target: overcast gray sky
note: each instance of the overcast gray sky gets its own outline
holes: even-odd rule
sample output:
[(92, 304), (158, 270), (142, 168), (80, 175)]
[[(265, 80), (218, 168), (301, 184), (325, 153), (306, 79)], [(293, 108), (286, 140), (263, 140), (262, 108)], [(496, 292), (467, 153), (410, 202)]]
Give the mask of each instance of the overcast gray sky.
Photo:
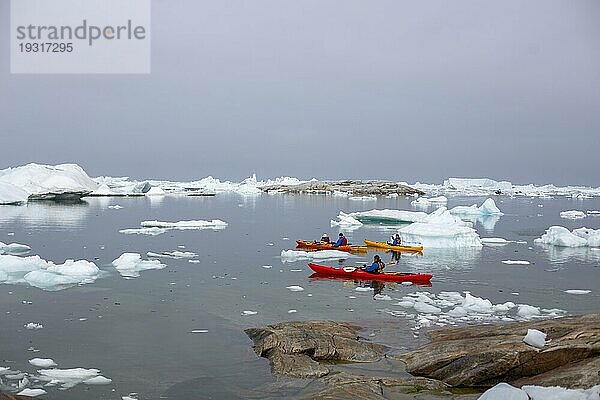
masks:
[(600, 0), (563, 0), (508, 1), (282, 0), (152, 0), (152, 73), (148, 75), (11, 75), (9, 59), (9, 1), (0, 0), (0, 168), (32, 162), (50, 163), (77, 162), (91, 174), (186, 180), (210, 175), (237, 180), (255, 172), (261, 177), (289, 176), (331, 178), (383, 178), (397, 180), (439, 182), (450, 176), (488, 177), (519, 182), (600, 185)]

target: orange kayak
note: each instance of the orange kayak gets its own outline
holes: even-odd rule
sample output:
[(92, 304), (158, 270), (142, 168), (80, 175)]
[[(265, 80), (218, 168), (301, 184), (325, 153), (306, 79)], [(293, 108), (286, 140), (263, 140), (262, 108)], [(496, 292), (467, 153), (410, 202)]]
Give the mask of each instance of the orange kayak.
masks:
[(332, 243), (316, 242), (312, 241), (296, 240), (298, 249), (299, 248), (318, 250), (336, 250), (350, 252), (367, 252), (367, 246), (358, 246), (348, 245), (344, 246), (334, 247)]

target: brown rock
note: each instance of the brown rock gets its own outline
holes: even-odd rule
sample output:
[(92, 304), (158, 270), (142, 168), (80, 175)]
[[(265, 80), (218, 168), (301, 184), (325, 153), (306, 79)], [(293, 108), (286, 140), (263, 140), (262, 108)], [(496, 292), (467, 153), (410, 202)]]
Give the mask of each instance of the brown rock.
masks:
[(296, 185), (273, 185), (261, 187), (262, 191), (278, 191), (288, 193), (315, 193), (330, 194), (336, 191), (342, 192), (354, 195), (383, 195), (396, 194), (401, 195), (424, 194), (423, 192), (408, 186), (393, 182), (388, 181), (368, 180), (348, 180), (344, 181), (314, 181), (303, 183)]
[[(600, 354), (600, 314), (588, 314), (588, 315), (533, 322), (445, 329), (430, 332), (431, 342), (423, 347), (400, 357), (407, 365), (407, 371), (414, 375), (423, 376), (443, 381), (453, 386), (490, 386), (502, 381), (511, 382), (526, 382), (530, 384), (542, 384), (553, 382), (568, 387), (589, 387), (600, 383), (600, 372), (598, 358)], [(541, 351), (525, 344), (522, 340), (528, 329), (537, 329), (547, 334), (548, 343)]]
[(351, 324), (327, 321), (297, 321), (270, 325), (264, 328), (251, 328), (244, 331), (254, 342), (254, 350), (258, 355), (270, 359), (273, 373), (284, 374), (299, 377), (317, 377), (326, 375), (330, 370), (318, 362), (370, 362), (379, 360), (383, 355), (386, 348), (380, 345), (358, 340), (357, 332), (360, 328)]

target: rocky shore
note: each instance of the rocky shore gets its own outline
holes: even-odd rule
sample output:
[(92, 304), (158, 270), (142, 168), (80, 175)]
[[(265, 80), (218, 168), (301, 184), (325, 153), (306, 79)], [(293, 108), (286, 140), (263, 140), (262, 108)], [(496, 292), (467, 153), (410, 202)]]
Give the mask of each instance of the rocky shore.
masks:
[[(429, 332), (430, 342), (415, 350), (398, 353), (385, 346), (360, 337), (360, 327), (348, 323), (327, 321), (285, 322), (260, 328), (250, 328), (245, 331), (254, 343), (254, 350), (258, 355), (269, 359), (273, 373), (298, 378), (310, 378), (319, 382), (320, 388), (309, 394), (303, 394), (301, 398), (354, 399), (444, 399), (465, 400), (476, 399), (488, 388), (500, 382), (507, 382), (516, 387), (531, 385), (586, 389), (600, 384), (600, 314), (583, 315), (540, 321), (437, 329)], [(547, 334), (545, 346), (540, 350), (522, 342), (529, 329), (537, 329)], [(360, 368), (353, 370), (345, 367), (352, 363), (367, 363), (376, 365), (384, 360), (388, 364), (396, 362), (391, 369), (383, 370)]]
[(295, 185), (272, 185), (260, 187), (262, 191), (269, 192), (296, 193), (302, 193), (309, 194), (313, 193), (324, 194), (332, 194), (335, 192), (358, 196), (374, 195), (378, 196), (393, 195), (407, 196), (416, 194), (421, 195), (425, 193), (406, 185), (388, 181), (370, 180), (346, 180), (344, 181), (312, 181)]

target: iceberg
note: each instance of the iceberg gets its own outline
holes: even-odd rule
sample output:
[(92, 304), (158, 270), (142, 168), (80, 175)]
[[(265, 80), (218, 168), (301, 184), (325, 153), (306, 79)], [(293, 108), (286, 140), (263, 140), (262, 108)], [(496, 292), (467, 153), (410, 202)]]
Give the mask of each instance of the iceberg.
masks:
[(19, 187), (9, 183), (4, 182), (0, 182), (0, 205), (18, 205), (26, 203), (29, 197), (29, 193)]
[(481, 242), (486, 245), (494, 246), (498, 246), (505, 245), (511, 243), (511, 241), (509, 241), (503, 238), (496, 238), (493, 237), (489, 238), (481, 238)]
[(55, 264), (50, 261), (43, 260), (39, 256), (19, 257), (12, 255), (0, 255), (0, 283), (15, 284), (25, 284), (45, 290), (50, 291), (61, 290), (72, 286), (92, 283), (100, 276), (100, 271), (94, 263), (84, 260), (75, 261), (73, 260), (66, 260), (64, 264)]
[(86, 381), (100, 376), (100, 371), (97, 369), (74, 368), (70, 369), (44, 369), (36, 371), (41, 375), (37, 379), (60, 385), (62, 389), (68, 389)]
[(423, 220), (428, 214), (424, 212), (419, 212), (399, 210), (384, 209), (382, 210), (375, 209), (367, 211), (355, 212), (347, 214), (352, 217), (363, 223), (408, 223), (417, 222)]
[(210, 221), (200, 220), (193, 220), (173, 222), (166, 222), (154, 220), (152, 221), (142, 221), (140, 225), (145, 228), (158, 228), (162, 229), (185, 230), (199, 230), (206, 229), (219, 230), (224, 229), (228, 226), (227, 222), (218, 219), (214, 219)]
[(130, 278), (134, 278), (139, 277), (141, 271), (155, 269), (162, 269), (166, 267), (166, 265), (157, 260), (142, 260), (140, 253), (123, 253), (120, 257), (114, 260), (112, 264), (123, 277)]
[(582, 219), (586, 217), (586, 213), (582, 211), (572, 210), (568, 211), (564, 211), (560, 212), (560, 217), (566, 219)]
[(7, 244), (0, 242), (0, 254), (6, 253), (7, 254), (21, 254), (29, 252), (31, 250), (30, 246), (22, 244), (15, 243)]
[(293, 262), (301, 260), (311, 260), (340, 259), (347, 259), (353, 256), (349, 253), (336, 250), (322, 250), (309, 252), (305, 251), (295, 250), (282, 250), (281, 254), (282, 262)]
[(469, 224), (464, 222), (459, 218), (454, 216), (443, 206), (442, 206), (420, 221), (399, 229), (398, 231), (404, 244), (420, 244), (427, 248), (472, 247), (481, 247), (482, 243), (476, 231)]
[(8, 168), (0, 171), (0, 183), (8, 184), (17, 187), (28, 194), (28, 199), (48, 199), (79, 198), (91, 193), (98, 188), (99, 184), (92, 180), (79, 165), (73, 164), (62, 164), (53, 166), (36, 164), (32, 163), (27, 165), (14, 168)]
[(583, 247), (587, 246), (592, 247), (600, 247), (600, 229), (596, 230), (585, 228), (580, 228), (570, 231), (566, 228), (561, 226), (551, 226), (541, 237), (534, 240), (535, 244), (545, 244), (564, 247)]
[(503, 214), (496, 205), (492, 198), (488, 198), (483, 202), (481, 206), (477, 206), (477, 204), (470, 206), (457, 206), (449, 210), (451, 214), (464, 215), (481, 215), (485, 216), (490, 215), (503, 215)]
[(331, 220), (329, 226), (334, 227), (338, 226), (347, 230), (353, 230), (363, 225), (363, 223), (356, 219), (352, 216), (341, 211), (338, 216), (339, 221)]
[(424, 197), (420, 197), (415, 200), (411, 202), (411, 205), (418, 208), (427, 208), (432, 205), (441, 205), (446, 204), (448, 200), (447, 197), (443, 196), (437, 196), (439, 197), (428, 198)]

